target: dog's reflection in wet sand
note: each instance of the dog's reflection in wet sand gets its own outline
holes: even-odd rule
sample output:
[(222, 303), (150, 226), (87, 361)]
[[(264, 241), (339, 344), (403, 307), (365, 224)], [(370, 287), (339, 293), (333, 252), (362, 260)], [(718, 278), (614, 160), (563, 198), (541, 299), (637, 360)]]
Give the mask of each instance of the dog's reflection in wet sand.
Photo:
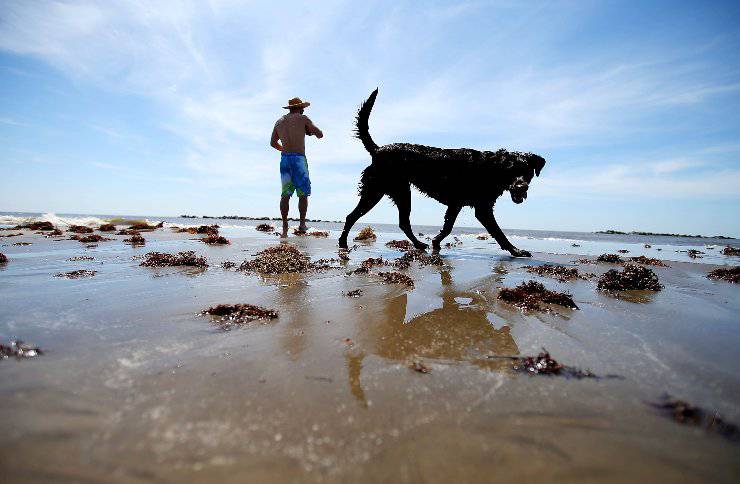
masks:
[(504, 371), (510, 367), (509, 361), (499, 359), (488, 359), (486, 355), (507, 355), (518, 354), (519, 350), (510, 332), (509, 326), (505, 325), (496, 330), (489, 317), (491, 313), (488, 304), (480, 294), (455, 289), (449, 271), (442, 271), (442, 307), (416, 316), (406, 322), (407, 293), (386, 301), (386, 306), (368, 321), (361, 323), (356, 342), (357, 346), (346, 354), (350, 392), (365, 405), (365, 393), (361, 385), (361, 374), (364, 357), (369, 354), (404, 363), (419, 358), (425, 361), (435, 360), (439, 362), (468, 363), (492, 371)]

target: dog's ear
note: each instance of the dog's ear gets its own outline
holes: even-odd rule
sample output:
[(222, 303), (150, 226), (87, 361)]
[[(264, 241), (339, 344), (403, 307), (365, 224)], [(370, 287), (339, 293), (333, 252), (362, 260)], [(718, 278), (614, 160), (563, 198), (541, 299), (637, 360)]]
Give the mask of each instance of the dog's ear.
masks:
[(530, 168), (534, 170), (536, 176), (539, 176), (541, 171), (546, 163), (545, 159), (537, 155), (529, 153), (527, 157), (527, 161)]

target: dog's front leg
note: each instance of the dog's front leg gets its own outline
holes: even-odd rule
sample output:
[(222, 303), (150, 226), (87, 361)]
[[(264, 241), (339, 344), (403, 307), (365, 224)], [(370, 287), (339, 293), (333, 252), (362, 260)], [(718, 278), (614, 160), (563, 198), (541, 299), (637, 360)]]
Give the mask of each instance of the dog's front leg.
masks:
[(483, 225), (486, 229), (496, 240), (502, 249), (508, 251), (512, 255), (516, 257), (531, 257), (531, 253), (525, 250), (517, 249), (507, 238), (496, 222), (492, 207), (479, 206), (475, 208), (475, 216)]
[(443, 227), (437, 236), (435, 236), (432, 242), (433, 251), (439, 251), (440, 247), (441, 241), (451, 233), (452, 229), (457, 218), (463, 206), (448, 206), (445, 216)]

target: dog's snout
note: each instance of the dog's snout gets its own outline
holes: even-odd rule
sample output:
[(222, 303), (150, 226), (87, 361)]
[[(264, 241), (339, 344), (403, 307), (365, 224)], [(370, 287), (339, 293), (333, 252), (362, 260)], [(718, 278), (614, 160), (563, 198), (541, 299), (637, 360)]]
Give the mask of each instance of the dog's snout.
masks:
[(527, 197), (527, 194), (529, 183), (527, 180), (522, 177), (518, 177), (509, 187), (509, 191), (513, 202), (519, 204), (523, 202)]

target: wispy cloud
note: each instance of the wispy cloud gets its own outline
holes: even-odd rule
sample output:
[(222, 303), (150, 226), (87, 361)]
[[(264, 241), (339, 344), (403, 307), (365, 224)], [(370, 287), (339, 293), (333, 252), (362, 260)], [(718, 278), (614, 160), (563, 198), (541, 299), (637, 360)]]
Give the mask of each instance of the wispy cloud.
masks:
[(0, 117), (0, 123), (3, 124), (12, 126), (25, 127), (30, 126), (29, 124), (5, 117)]

